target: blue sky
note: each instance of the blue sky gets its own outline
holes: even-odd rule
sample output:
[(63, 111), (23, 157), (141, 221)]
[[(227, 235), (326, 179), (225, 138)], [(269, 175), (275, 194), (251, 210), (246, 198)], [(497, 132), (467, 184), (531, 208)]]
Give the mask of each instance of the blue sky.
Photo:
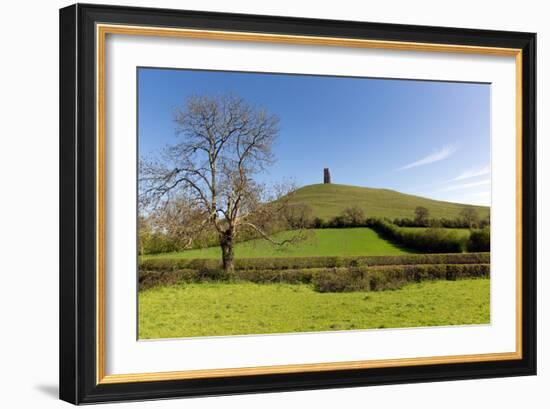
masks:
[(330, 168), (333, 183), (394, 189), (403, 192), (447, 201), (490, 205), (490, 85), (486, 84), (275, 74), (138, 68), (138, 124), (140, 156), (154, 155), (166, 145), (178, 142), (172, 115), (175, 107), (182, 106), (187, 96), (193, 94), (221, 95), (228, 93), (239, 95), (252, 104), (261, 106), (280, 117), (280, 132), (273, 149), (277, 162), (257, 179), (268, 183), (291, 179), (299, 186), (322, 182), (324, 166)]

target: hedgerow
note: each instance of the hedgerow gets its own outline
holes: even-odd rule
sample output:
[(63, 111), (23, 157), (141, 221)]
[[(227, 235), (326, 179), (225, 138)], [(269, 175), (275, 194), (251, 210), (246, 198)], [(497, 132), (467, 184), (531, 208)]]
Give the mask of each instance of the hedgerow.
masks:
[(482, 229), (475, 229), (471, 231), (469, 239), (467, 245), (467, 250), (473, 252), (479, 251), (486, 252), (490, 251), (490, 229), (487, 227)]
[(411, 249), (429, 253), (462, 253), (466, 248), (468, 239), (460, 236), (455, 231), (438, 228), (429, 228), (425, 230), (409, 230), (401, 228), (392, 223), (385, 220), (377, 219), (372, 222), (372, 228), (376, 230), (381, 236), (389, 240), (400, 244)]
[(399, 288), (409, 282), (416, 282), (439, 279), (454, 280), (463, 278), (482, 277), (489, 277), (490, 264), (420, 264), (418, 265), (396, 265), (324, 268), (309, 268), (278, 270), (271, 269), (237, 270), (231, 275), (224, 273), (222, 269), (201, 270), (183, 269), (164, 271), (153, 271), (141, 270), (139, 278), (139, 289), (143, 290), (158, 285), (171, 285), (182, 283), (212, 281), (247, 281), (259, 283), (268, 283), (281, 282), (294, 284), (303, 283), (312, 283), (316, 291), (323, 292), (364, 291), (374, 291)]
[[(483, 253), (414, 254), (383, 256), (346, 256), (324, 257), (296, 257), (235, 259), (235, 270), (275, 270), (317, 268), (352, 267), (386, 265), (433, 264), (481, 264), (490, 262), (490, 253), (482, 252)], [(219, 269), (221, 265), (220, 260), (210, 259), (186, 259), (164, 258), (154, 258), (141, 261), (139, 265), (140, 270), (147, 271), (171, 271), (184, 269), (201, 270)]]
[(382, 266), (363, 268), (336, 269), (326, 269), (315, 274), (312, 281), (316, 291), (323, 292), (375, 291), (397, 289), (408, 283), (439, 279), (454, 280), (468, 278), (484, 278), (490, 275), (490, 264), (444, 265), (437, 265)]
[(197, 270), (185, 269), (166, 271), (140, 271), (139, 277), (139, 289), (142, 290), (156, 286), (163, 285), (172, 285), (182, 283), (217, 281), (246, 281), (258, 283), (269, 283), (282, 282), (291, 284), (310, 283), (314, 275), (323, 271), (323, 269), (307, 269), (273, 270), (237, 270), (230, 276), (224, 273), (221, 268), (217, 270)]

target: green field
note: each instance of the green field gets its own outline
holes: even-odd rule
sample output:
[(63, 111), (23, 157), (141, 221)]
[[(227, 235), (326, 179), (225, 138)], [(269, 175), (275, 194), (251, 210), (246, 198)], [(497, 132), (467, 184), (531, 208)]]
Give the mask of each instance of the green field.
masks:
[(490, 322), (490, 279), (475, 279), (454, 281), (429, 281), (408, 285), (396, 291), (336, 293), (316, 293), (309, 285), (283, 284), (223, 283), (183, 284), (149, 289), (139, 293), (139, 339), (227, 335), (325, 331), (378, 328), (397, 328), (467, 324), (484, 324)]
[(315, 184), (302, 187), (295, 192), (292, 200), (296, 203), (303, 203), (311, 208), (314, 217), (320, 217), (326, 221), (341, 214), (346, 207), (357, 206), (363, 210), (366, 217), (389, 218), (414, 218), (415, 207), (422, 206), (429, 210), (429, 218), (446, 218), (453, 219), (458, 217), (461, 210), (468, 207), (475, 208), (482, 219), (489, 215), (489, 207), (481, 206), (474, 206), (448, 202), (434, 200), (418, 196), (401, 193), (393, 190), (372, 188), (335, 184)]
[[(235, 258), (274, 257), (296, 257), (319, 256), (345, 256), (396, 255), (411, 252), (380, 238), (375, 231), (369, 228), (342, 228), (338, 229), (313, 229), (307, 231), (305, 239), (297, 243), (288, 244), (281, 247), (272, 244), (267, 241), (261, 239), (235, 244)], [(197, 249), (174, 253), (166, 253), (155, 255), (142, 256), (143, 260), (157, 257), (184, 258), (192, 259), (197, 258), (221, 258), (221, 251), (219, 246), (202, 249)], [(274, 236), (278, 241), (296, 233), (288, 232), (282, 232)]]

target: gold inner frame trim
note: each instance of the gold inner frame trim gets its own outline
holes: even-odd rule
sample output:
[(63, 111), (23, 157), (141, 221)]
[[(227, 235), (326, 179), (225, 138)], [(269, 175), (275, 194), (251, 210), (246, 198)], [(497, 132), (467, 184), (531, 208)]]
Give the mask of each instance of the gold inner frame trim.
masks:
[(235, 368), (165, 372), (112, 375), (107, 375), (101, 380), (102, 384), (151, 381), (206, 378), (250, 375), (283, 374), (305, 372), (318, 372), (332, 370), (341, 370), (375, 368), (400, 367), (418, 365), (429, 365), (470, 362), (493, 361), (517, 359), (515, 353), (495, 353), (493, 354), (466, 355), (431, 357), (427, 358), (407, 358), (361, 361), (334, 362), (318, 364), (306, 364)]
[[(260, 33), (137, 26), (106, 24), (96, 24), (96, 147), (97, 151), (96, 164), (97, 221), (96, 232), (96, 260), (97, 264), (96, 281), (96, 383), (101, 384), (211, 378), (220, 377), (300, 373), (356, 369), (379, 368), (459, 363), (517, 360), (522, 358), (522, 141), (522, 49), (444, 44), (422, 43), (311, 36), (300, 36)], [(269, 43), (345, 47), (413, 51), (460, 53), (506, 56), (514, 56), (516, 68), (516, 282), (516, 350), (512, 352), (374, 360), (249, 367), (124, 374), (105, 375), (105, 190), (105, 44), (107, 34), (146, 36)]]

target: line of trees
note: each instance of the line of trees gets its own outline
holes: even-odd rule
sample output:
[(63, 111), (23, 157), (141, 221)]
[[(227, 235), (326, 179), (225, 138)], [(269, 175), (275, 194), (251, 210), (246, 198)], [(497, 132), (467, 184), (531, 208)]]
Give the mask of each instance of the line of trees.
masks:
[(483, 228), (490, 225), (490, 220), (489, 216), (482, 219), (476, 209), (472, 207), (466, 207), (461, 210), (458, 217), (454, 218), (430, 218), (428, 209), (421, 207), (417, 207), (415, 210), (415, 218), (396, 218), (392, 220), (393, 224), (403, 227), (434, 227), (457, 228)]
[(490, 226), (490, 217), (481, 219), (475, 208), (465, 207), (456, 218), (429, 218), (429, 210), (423, 207), (418, 207), (414, 210), (415, 218), (396, 218), (392, 220), (385, 218), (370, 218), (366, 217), (363, 210), (357, 206), (352, 206), (344, 209), (341, 214), (326, 221), (318, 217), (302, 220), (302, 223), (310, 228), (337, 228), (360, 227), (372, 227), (373, 222), (379, 219), (383, 219), (399, 227), (421, 227), (428, 228), (432, 227), (481, 229)]

